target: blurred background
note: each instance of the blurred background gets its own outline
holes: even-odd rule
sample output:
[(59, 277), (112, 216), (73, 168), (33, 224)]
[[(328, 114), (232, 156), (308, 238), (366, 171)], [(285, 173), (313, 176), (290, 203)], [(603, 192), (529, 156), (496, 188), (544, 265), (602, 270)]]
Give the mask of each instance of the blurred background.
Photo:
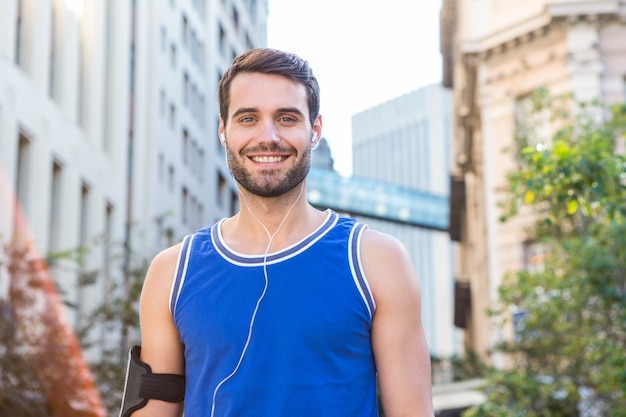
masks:
[(626, 165), (624, 139), (626, 115), (626, 0), (389, 0), (385, 1), (205, 0), (1, 0), (0, 11), (0, 416), (117, 416), (129, 347), (139, 343), (137, 302), (148, 263), (161, 250), (180, 241), (183, 236), (238, 211), (238, 193), (230, 178), (218, 136), (217, 83), (236, 55), (248, 49), (267, 46), (293, 51), (309, 61), (321, 84), (324, 130), (307, 183), (308, 202), (320, 208), (331, 208), (399, 238), (408, 249), (420, 279), (424, 325), (431, 356), (435, 416), (626, 416)]

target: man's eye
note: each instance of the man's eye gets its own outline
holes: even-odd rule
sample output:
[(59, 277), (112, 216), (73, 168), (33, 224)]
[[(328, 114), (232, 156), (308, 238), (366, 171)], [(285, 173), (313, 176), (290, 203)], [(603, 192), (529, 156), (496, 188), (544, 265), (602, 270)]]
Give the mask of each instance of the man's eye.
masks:
[(295, 122), (296, 120), (296, 119), (290, 116), (284, 116), (280, 118), (281, 123), (282, 122)]
[(245, 117), (244, 117), (240, 119), (240, 121), (245, 123), (252, 122), (254, 120), (253, 117), (249, 116)]

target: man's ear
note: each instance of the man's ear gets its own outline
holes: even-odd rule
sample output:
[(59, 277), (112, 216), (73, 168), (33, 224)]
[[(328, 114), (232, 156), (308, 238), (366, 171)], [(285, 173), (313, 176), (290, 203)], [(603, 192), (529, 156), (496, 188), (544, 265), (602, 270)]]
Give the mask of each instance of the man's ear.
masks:
[(225, 145), (226, 143), (225, 130), (224, 122), (220, 115), (220, 117), (218, 127), (218, 133), (219, 139), (222, 145)]
[(322, 124), (322, 116), (318, 115), (315, 120), (312, 127), (313, 135), (312, 133), (311, 142), (312, 148), (314, 148), (318, 145), (320, 140), (321, 140)]

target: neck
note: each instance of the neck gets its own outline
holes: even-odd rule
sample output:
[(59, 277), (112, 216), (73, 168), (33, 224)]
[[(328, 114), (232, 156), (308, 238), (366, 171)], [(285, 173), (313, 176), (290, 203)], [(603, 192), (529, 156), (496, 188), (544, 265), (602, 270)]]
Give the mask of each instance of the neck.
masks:
[(265, 253), (283, 248), (295, 243), (300, 239), (310, 233), (323, 222), (326, 214), (310, 206), (306, 199), (304, 184), (296, 187), (289, 193), (278, 198), (261, 198), (240, 190), (240, 212), (222, 225), (222, 233), (227, 243), (234, 249), (243, 253)]
[[(252, 219), (259, 225), (260, 225), (267, 235), (270, 246), (273, 239), (285, 222), (291, 213), (296, 207), (300, 201), (304, 192), (304, 180), (300, 186), (280, 197), (270, 199), (266, 198), (262, 199), (257, 198), (249, 200), (245, 193), (238, 187), (241, 203), (241, 213), (247, 212)], [(294, 191), (298, 193), (293, 198)]]

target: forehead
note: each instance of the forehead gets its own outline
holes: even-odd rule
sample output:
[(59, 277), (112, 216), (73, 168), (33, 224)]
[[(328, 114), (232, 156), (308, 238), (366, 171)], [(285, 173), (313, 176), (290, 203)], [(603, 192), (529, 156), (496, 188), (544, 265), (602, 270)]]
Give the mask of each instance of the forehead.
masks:
[(267, 110), (292, 107), (298, 108), (304, 114), (308, 114), (308, 105), (306, 91), (304, 85), (280, 75), (255, 73), (240, 73), (231, 81), (230, 93), (229, 114), (233, 115), (233, 112), (240, 108), (256, 108), (260, 110)]

